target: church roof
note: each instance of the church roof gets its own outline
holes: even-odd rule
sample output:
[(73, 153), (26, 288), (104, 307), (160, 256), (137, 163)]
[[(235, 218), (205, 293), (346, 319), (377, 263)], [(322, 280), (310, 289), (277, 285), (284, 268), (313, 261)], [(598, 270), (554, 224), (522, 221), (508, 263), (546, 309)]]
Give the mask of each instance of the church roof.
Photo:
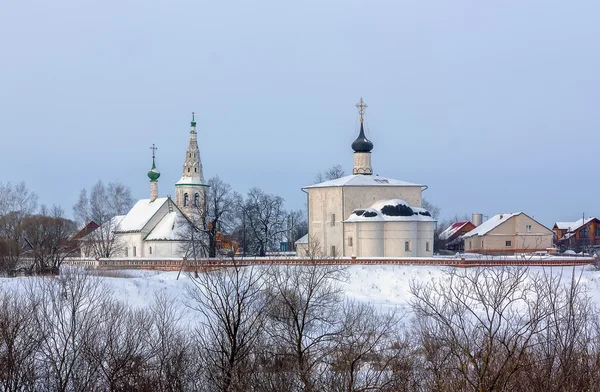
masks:
[(166, 214), (154, 228), (150, 232), (145, 238), (145, 240), (181, 240), (185, 238), (187, 229), (189, 226), (187, 225), (188, 221), (186, 217), (176, 208), (174, 210)]
[(303, 187), (306, 188), (317, 188), (347, 186), (409, 186), (422, 187), (422, 184), (417, 184), (399, 180), (392, 179), (375, 175), (361, 175), (350, 175), (316, 184)]
[(160, 208), (169, 198), (164, 197), (162, 198), (158, 198), (152, 202), (148, 199), (139, 200), (125, 216), (120, 223), (117, 232), (136, 232), (141, 231), (148, 222), (157, 212)]
[(181, 185), (197, 185), (208, 186), (205, 182), (203, 178), (199, 176), (194, 176), (190, 177), (186, 176), (182, 176), (180, 180), (176, 183), (176, 186)]
[(391, 199), (387, 200), (380, 200), (374, 203), (370, 208), (364, 209), (355, 209), (345, 222), (362, 222), (385, 221), (426, 221), (433, 222), (435, 221), (427, 210), (421, 207), (410, 206), (406, 201), (399, 199)]

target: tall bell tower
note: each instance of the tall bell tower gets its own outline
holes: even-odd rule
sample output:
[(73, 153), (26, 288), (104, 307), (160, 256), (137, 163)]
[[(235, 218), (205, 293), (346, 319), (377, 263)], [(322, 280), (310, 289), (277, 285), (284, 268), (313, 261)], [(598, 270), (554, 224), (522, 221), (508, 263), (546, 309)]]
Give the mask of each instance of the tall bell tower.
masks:
[(192, 117), (189, 143), (184, 161), (182, 177), (175, 185), (175, 203), (190, 219), (196, 223), (200, 222), (205, 217), (206, 211), (206, 194), (208, 187), (204, 178), (203, 171), (197, 139), (195, 115), (192, 111)]

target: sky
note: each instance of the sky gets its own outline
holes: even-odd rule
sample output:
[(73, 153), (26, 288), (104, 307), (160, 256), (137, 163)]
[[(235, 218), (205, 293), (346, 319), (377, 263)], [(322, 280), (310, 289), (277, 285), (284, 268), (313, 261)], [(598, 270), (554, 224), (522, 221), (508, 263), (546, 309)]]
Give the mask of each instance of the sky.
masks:
[(497, 213), (523, 211), (546, 225), (600, 214), (598, 199), (600, 97), (599, 2), (595, 1), (381, 1), (130, 1), (22, 1), (2, 2), (0, 12), (0, 183), (25, 181), (45, 205), (59, 204), (70, 214), (80, 191), (99, 181), (120, 181), (130, 186), (135, 198), (149, 198), (150, 145), (156, 143), (160, 196), (174, 195), (174, 184), (181, 175), (189, 134), (190, 113), (195, 110), (205, 177), (219, 176), (241, 194), (255, 186), (284, 198), (289, 209), (304, 208), (307, 199), (300, 187), (313, 183), (316, 174), (338, 163), (351, 174), (353, 159), (350, 145), (358, 133), (358, 114), (354, 106), (362, 96), (367, 104), (366, 134), (375, 143), (371, 158), (376, 175), (428, 185), (424, 197), (441, 208), (441, 219), (478, 212), (491, 217)]

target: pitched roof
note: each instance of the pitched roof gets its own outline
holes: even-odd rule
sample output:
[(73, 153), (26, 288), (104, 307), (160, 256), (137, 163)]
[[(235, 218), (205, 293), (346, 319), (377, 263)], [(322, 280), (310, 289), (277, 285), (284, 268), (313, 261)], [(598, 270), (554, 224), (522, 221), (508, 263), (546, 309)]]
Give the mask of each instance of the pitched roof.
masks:
[(591, 218), (587, 218), (586, 217), (585, 222), (583, 218), (573, 222), (556, 222), (555, 225), (559, 230), (567, 230), (571, 232), (578, 230), (581, 227), (593, 220), (597, 218), (594, 217), (589, 217)]
[(458, 232), (466, 225), (472, 222), (468, 221), (463, 221), (461, 222), (457, 222), (451, 225), (443, 231), (441, 232), (439, 236), (440, 240), (444, 240), (444, 241), (449, 239)]
[(187, 224), (189, 221), (178, 208), (174, 208), (173, 211), (167, 213), (156, 225), (145, 238), (144, 240), (185, 240), (187, 228), (190, 228)]
[(517, 212), (515, 213), (507, 213), (494, 215), (493, 217), (484, 222), (479, 226), (467, 233), (462, 237), (466, 238), (471, 237), (478, 235), (484, 235), (490, 231), (494, 229), (511, 218), (523, 213), (521, 212)]
[(349, 186), (409, 186), (422, 187), (423, 185), (388, 178), (375, 175), (350, 175), (320, 183), (302, 187), (307, 189), (314, 188), (334, 187)]
[(120, 223), (117, 232), (140, 232), (148, 222), (168, 199), (166, 196), (162, 198), (158, 198), (151, 202), (150, 199), (140, 199), (125, 216)]

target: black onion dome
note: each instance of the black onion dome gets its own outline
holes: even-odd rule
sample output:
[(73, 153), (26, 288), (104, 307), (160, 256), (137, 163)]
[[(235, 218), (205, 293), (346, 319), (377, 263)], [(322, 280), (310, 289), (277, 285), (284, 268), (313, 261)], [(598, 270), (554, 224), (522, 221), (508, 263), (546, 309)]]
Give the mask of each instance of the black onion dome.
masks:
[(353, 142), (351, 146), (354, 151), (358, 153), (365, 153), (370, 152), (373, 148), (373, 143), (369, 140), (366, 137), (364, 133), (363, 123), (361, 121), (361, 126), (359, 135), (355, 141)]

